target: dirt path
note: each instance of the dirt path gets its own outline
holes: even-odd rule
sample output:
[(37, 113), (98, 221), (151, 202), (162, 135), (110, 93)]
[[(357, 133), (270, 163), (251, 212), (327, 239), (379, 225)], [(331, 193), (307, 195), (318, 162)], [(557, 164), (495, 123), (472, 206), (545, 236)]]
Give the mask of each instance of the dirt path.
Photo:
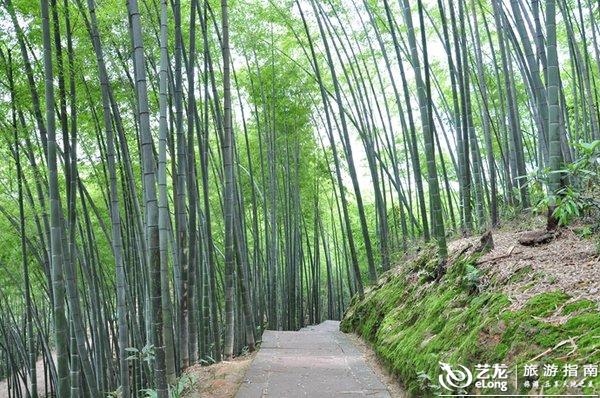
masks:
[(368, 364), (363, 354), (339, 329), (339, 321), (326, 321), (320, 325), (307, 327), (296, 332), (265, 331), (261, 348), (246, 374), (243, 382), (236, 396), (238, 398), (281, 397), (293, 398), (298, 397), (366, 397), (387, 398), (391, 396), (387, 388)]
[[(46, 396), (45, 382), (44, 367), (44, 363), (43, 358), (39, 358), (36, 364), (36, 376), (38, 392), (39, 396)], [(0, 380), (0, 398), (9, 398), (8, 380), (6, 379), (4, 380)], [(26, 391), (26, 385), (20, 378), (19, 381), (21, 391)], [(14, 389), (17, 387), (13, 385), (12, 388)]]

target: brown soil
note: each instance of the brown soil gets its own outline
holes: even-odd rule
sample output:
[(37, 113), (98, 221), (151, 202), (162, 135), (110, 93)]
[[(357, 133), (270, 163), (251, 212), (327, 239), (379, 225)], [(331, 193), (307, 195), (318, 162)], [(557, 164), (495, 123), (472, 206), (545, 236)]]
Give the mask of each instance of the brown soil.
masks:
[[(522, 235), (531, 234), (531, 231), (516, 232), (493, 230), (494, 249), (480, 258), (477, 265), (483, 275), (481, 288), (485, 289), (490, 286), (499, 287), (508, 297), (512, 303), (511, 309), (519, 309), (533, 296), (549, 290), (558, 290), (571, 296), (573, 301), (584, 299), (592, 300), (600, 304), (600, 259), (593, 239), (582, 239), (569, 229), (560, 229), (550, 242), (534, 246), (525, 246), (518, 243)], [(450, 243), (449, 251), (461, 250), (469, 245), (476, 246), (479, 237), (457, 239)]]
[(187, 389), (183, 396), (185, 398), (205, 398), (209, 397), (214, 398), (230, 398), (235, 395), (242, 381), (246, 371), (255, 356), (255, 353), (235, 358), (231, 361), (225, 361), (208, 366), (195, 365), (191, 367), (186, 371), (186, 375), (190, 376), (192, 383)]

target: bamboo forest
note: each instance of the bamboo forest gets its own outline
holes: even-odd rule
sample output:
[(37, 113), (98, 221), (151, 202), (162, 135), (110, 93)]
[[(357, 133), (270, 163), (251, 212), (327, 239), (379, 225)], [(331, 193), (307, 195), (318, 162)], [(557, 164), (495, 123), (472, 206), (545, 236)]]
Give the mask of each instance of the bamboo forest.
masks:
[[(600, 1), (589, 0), (0, 0), (0, 398), (77, 397), (264, 397), (595, 396), (600, 389)], [(481, 377), (480, 364), (486, 364), (491, 377)]]

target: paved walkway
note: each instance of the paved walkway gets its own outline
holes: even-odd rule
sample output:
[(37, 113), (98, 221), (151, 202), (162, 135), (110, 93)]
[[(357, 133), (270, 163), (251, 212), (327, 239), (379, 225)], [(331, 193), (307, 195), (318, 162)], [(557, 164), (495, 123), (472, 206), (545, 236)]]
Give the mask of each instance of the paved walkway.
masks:
[(326, 321), (319, 325), (307, 327), (296, 332), (284, 331), (265, 331), (260, 350), (247, 372), (236, 398), (247, 398), (272, 397), (278, 398), (312, 397), (363, 397), (390, 398), (389, 392), (366, 362), (362, 354), (339, 329), (339, 321)]

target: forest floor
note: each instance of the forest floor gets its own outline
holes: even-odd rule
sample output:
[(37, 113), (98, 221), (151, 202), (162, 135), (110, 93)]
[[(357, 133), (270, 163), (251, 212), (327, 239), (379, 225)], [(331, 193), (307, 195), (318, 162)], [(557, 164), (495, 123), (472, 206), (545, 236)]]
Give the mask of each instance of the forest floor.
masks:
[(226, 398), (234, 396), (243, 380), (245, 374), (257, 353), (256, 352), (238, 357), (230, 361), (223, 361), (219, 363), (208, 366), (195, 365), (186, 370), (186, 374), (191, 380), (190, 386), (187, 387), (183, 396), (186, 398), (198, 398), (203, 397)]
[[(219, 363), (208, 366), (195, 365), (188, 368), (185, 374), (189, 378), (189, 382), (186, 386), (183, 397), (188, 398), (228, 398), (234, 396), (243, 380), (243, 376), (257, 353), (253, 353), (238, 357), (231, 361), (223, 361)], [(44, 371), (43, 360), (39, 359), (37, 363), (37, 376), (38, 392), (41, 396), (45, 396), (46, 392), (44, 385)], [(0, 398), (10, 398), (8, 390), (8, 380), (0, 380)], [(25, 385), (21, 382), (21, 388), (24, 392)]]
[[(510, 310), (520, 310), (529, 299), (541, 293), (552, 291), (559, 291), (569, 295), (571, 302), (584, 299), (600, 303), (600, 254), (593, 239), (582, 239), (578, 228), (564, 229), (560, 230), (550, 243), (533, 246), (524, 246), (519, 243), (519, 239), (532, 233), (532, 231), (498, 230), (493, 232), (494, 249), (477, 259), (477, 267), (484, 276), (480, 282), (482, 289), (493, 279), (496, 286), (505, 294), (511, 302)], [(468, 246), (475, 247), (480, 237), (471, 237), (452, 241), (449, 245), (449, 252), (460, 252)], [(543, 229), (532, 230), (541, 233)]]

